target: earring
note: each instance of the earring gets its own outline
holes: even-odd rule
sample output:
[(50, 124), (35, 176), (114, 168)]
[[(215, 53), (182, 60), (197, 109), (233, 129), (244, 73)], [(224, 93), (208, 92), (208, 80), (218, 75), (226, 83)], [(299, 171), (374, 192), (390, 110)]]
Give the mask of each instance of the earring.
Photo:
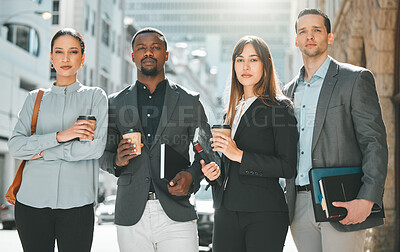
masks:
[(84, 66), (83, 62), (80, 67), (81, 68), (85, 67)]
[(50, 68), (53, 69), (54, 69), (53, 63), (51, 63)]

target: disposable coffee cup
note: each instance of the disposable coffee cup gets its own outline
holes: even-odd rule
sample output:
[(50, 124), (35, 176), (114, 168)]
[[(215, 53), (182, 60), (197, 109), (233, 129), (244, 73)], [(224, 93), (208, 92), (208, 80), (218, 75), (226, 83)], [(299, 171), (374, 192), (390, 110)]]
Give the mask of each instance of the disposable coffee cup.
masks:
[[(91, 127), (93, 130), (94, 132), (96, 124), (96, 120), (95, 116), (91, 115), (82, 115), (77, 118), (77, 122), (82, 121), (89, 121), (91, 123)], [(93, 136), (87, 137), (81, 137), (80, 136), (79, 141), (93, 141)]]
[(229, 137), (231, 137), (231, 126), (228, 124), (221, 124), (217, 125), (213, 125), (212, 128), (212, 133), (214, 138), (214, 133), (218, 132), (223, 134)]
[(123, 139), (131, 139), (133, 145), (134, 143), (136, 151), (130, 155), (140, 155), (141, 153), (141, 134), (140, 130), (136, 129), (130, 129), (123, 133)]

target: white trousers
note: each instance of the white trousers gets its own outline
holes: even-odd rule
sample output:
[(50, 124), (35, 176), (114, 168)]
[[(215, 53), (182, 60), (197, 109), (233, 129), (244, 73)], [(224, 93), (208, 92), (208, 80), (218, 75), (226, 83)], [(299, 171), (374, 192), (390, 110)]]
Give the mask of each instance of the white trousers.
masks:
[(198, 252), (198, 245), (197, 222), (196, 220), (184, 222), (179, 222), (171, 220), (165, 213), (161, 205), (158, 200), (148, 200), (144, 212), (139, 222), (132, 226), (123, 226), (117, 225), (117, 236), (119, 248), (121, 252), (168, 252), (172, 251), (177, 252)]
[(294, 218), (290, 227), (293, 239), (299, 252), (362, 252), (363, 250), (366, 234), (365, 230), (349, 232), (342, 232), (338, 231), (328, 222), (316, 222), (315, 219), (312, 203), (311, 192), (307, 192), (299, 191), (297, 195), (295, 207), (295, 213)]

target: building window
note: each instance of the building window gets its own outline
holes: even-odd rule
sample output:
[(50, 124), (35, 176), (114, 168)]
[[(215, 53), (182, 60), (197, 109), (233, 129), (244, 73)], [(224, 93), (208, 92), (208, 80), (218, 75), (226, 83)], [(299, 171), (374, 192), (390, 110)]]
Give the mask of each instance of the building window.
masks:
[(20, 82), (20, 88), (25, 90), (27, 91), (31, 91), (36, 89), (37, 87), (36, 85), (25, 80), (21, 79)]
[[(118, 53), (115, 53), (119, 56), (123, 57), (124, 55), (124, 53), (122, 49), (121, 48), (121, 35), (118, 35), (118, 37), (116, 45), (116, 52)], [(128, 45), (130, 44), (130, 40), (129, 39)], [(128, 49), (129, 52), (130, 49)], [(127, 47), (129, 48), (131, 47)]]
[(102, 41), (105, 45), (109, 46), (110, 31), (110, 27), (108, 23), (104, 20), (102, 20)]
[(59, 24), (59, 10), (60, 0), (53, 0), (52, 17), (52, 24)]
[(89, 86), (93, 86), (93, 83), (94, 79), (93, 81), (94, 75), (93, 69), (90, 69), (89, 82)]
[(87, 31), (89, 30), (89, 11), (90, 13), (89, 6), (87, 5), (85, 5), (84, 10), (84, 30)]
[(90, 19), (91, 33), (92, 36), (95, 36), (95, 28), (96, 12), (94, 11), (92, 11), (90, 15)]
[(38, 4), (41, 4), (42, 2), (42, 0), (31, 0), (34, 2)]
[(115, 33), (114, 30), (111, 34), (111, 48), (113, 54), (115, 51)]
[(101, 75), (100, 78), (100, 86), (107, 94), (108, 92), (108, 80), (105, 76)]
[(21, 48), (25, 50), (31, 54), (35, 56), (39, 56), (39, 38), (37, 33), (36, 30), (31, 27), (26, 25), (14, 24), (7, 24), (5, 25), (8, 29), (7, 38), (7, 40)]

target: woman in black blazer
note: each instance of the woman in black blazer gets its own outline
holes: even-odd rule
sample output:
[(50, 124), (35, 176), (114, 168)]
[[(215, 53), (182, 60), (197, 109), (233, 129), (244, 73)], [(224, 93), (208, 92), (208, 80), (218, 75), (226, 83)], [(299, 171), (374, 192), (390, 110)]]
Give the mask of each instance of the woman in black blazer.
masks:
[[(282, 251), (287, 233), (289, 221), (288, 210), (283, 191), (279, 183), (279, 178), (290, 178), (295, 176), (296, 172), (298, 132), (291, 102), (282, 95), (275, 75), (274, 66), (268, 46), (262, 39), (254, 36), (245, 36), (239, 40), (235, 47), (232, 58), (232, 78), (230, 92), (230, 99), (225, 122), (231, 125), (232, 129), (231, 137), (216, 133), (211, 140), (214, 151), (219, 151), (224, 155), (221, 169), (213, 163), (206, 164), (202, 161), (202, 170), (212, 185), (215, 213), (213, 244), (213, 252), (243, 252)], [(218, 179), (221, 183), (215, 183)]]

